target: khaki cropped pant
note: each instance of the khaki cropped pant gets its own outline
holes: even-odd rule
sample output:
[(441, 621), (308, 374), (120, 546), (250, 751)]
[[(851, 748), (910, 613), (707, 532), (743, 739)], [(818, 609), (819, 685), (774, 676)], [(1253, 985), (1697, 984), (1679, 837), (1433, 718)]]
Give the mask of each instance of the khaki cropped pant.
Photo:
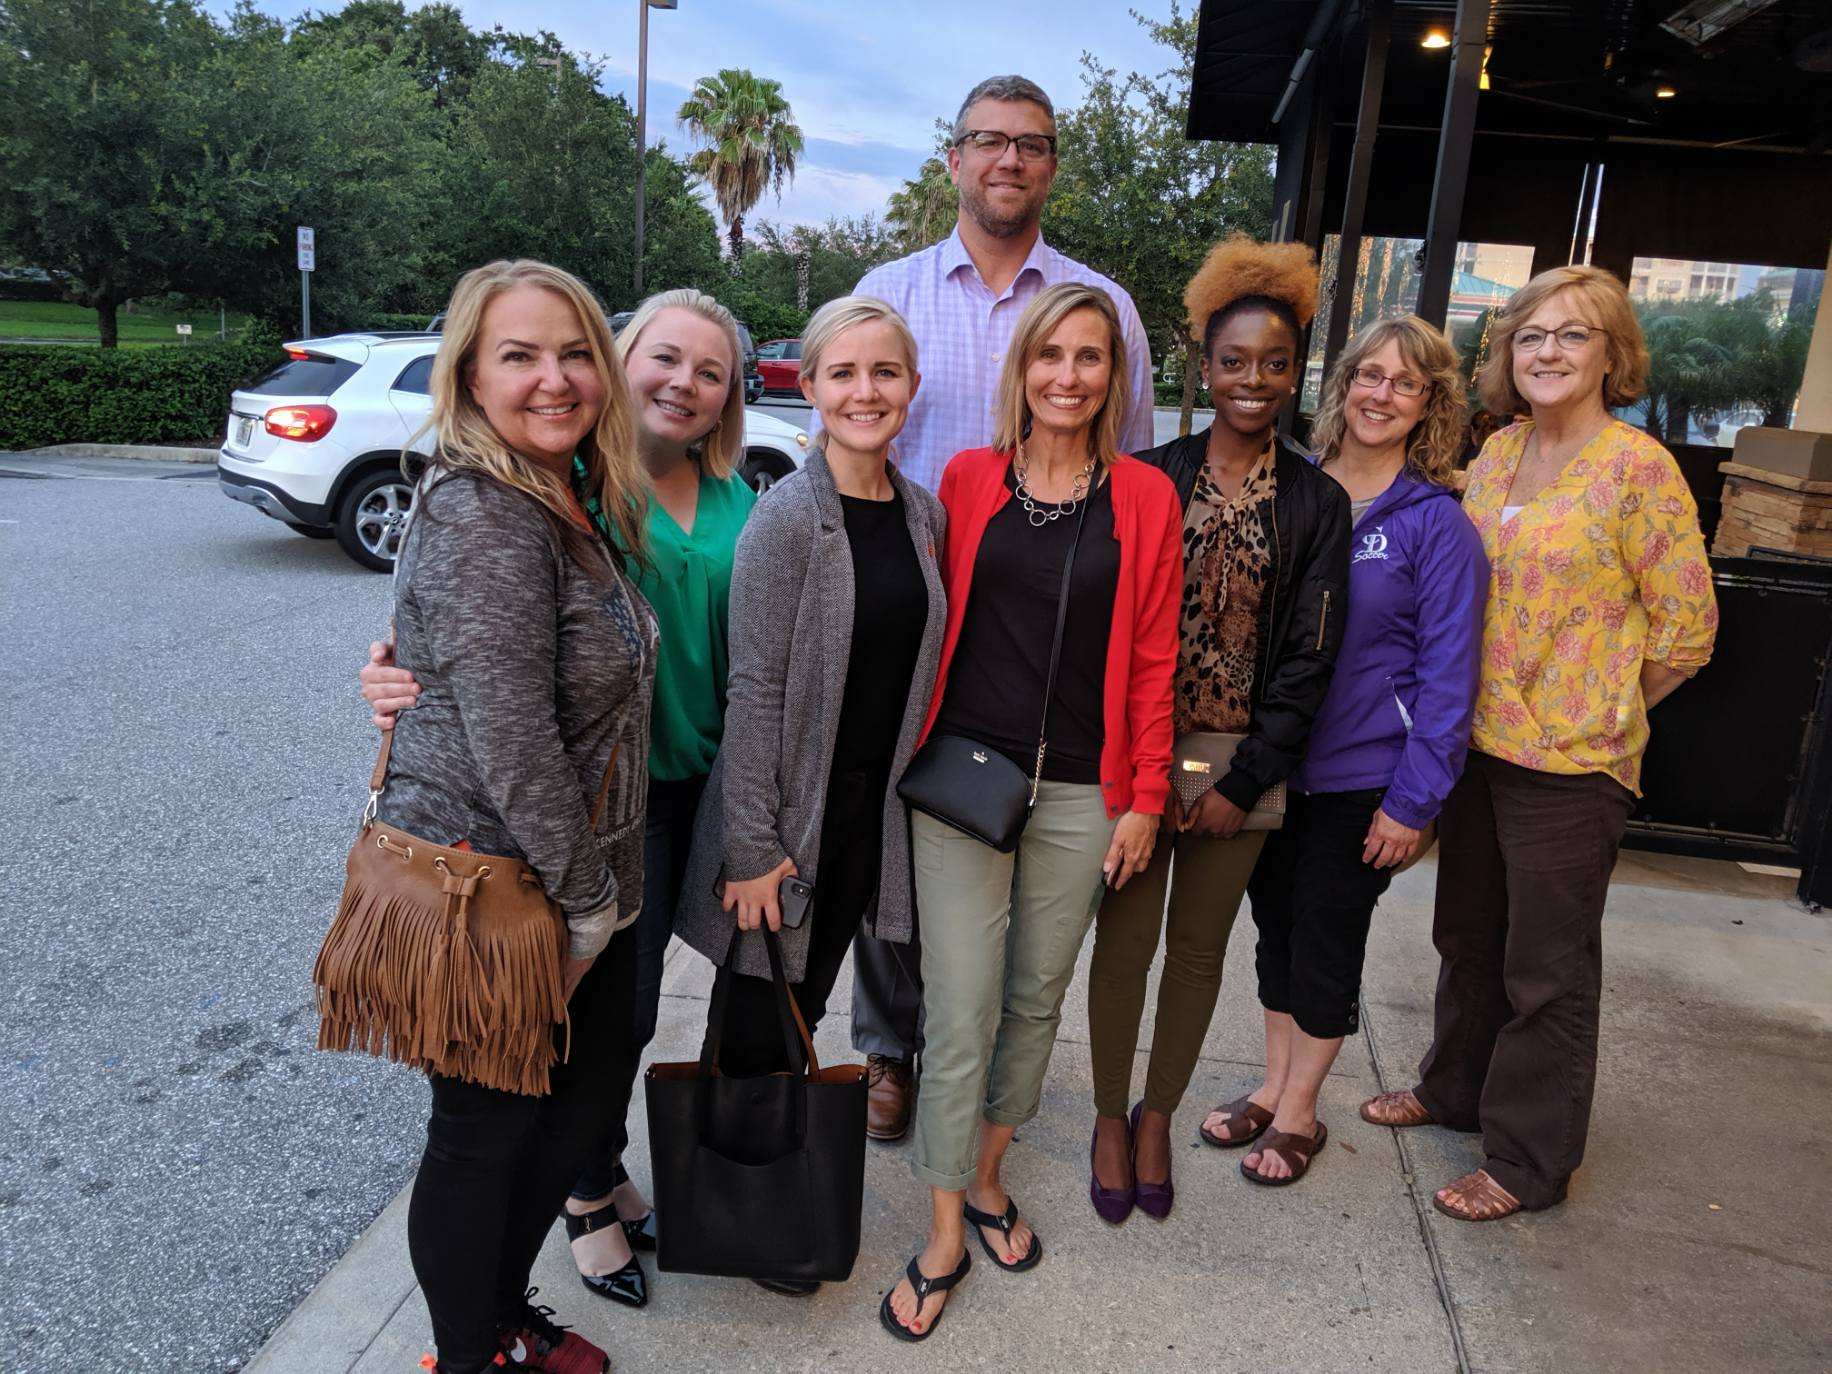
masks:
[(921, 960), (926, 1041), (916, 1115), (913, 1172), (932, 1187), (961, 1191), (972, 1180), (977, 1163), (980, 1121), (1017, 1127), (1035, 1117), (1066, 991), (1103, 888), (1101, 867), (1114, 830), (1098, 786), (1044, 782), (1016, 853), (1006, 856), (921, 813), (912, 816), (912, 853), (922, 933)]

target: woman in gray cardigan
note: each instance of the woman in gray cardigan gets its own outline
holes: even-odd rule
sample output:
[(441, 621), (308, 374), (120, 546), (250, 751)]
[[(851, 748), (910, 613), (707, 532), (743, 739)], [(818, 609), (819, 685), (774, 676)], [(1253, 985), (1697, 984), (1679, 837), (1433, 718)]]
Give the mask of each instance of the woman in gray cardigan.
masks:
[[(732, 1077), (765, 1074), (789, 1067), (763, 940), (733, 931), (780, 930), (787, 972), (809, 1028), (819, 1021), (850, 943), (863, 922), (882, 940), (908, 942), (914, 922), (907, 814), (895, 791), (928, 710), (946, 620), (938, 561), (946, 519), (937, 498), (901, 476), (887, 458), (919, 384), (914, 342), (901, 316), (880, 301), (849, 296), (823, 306), (804, 333), (801, 388), (821, 413), (822, 439), (800, 470), (762, 496), (738, 543), (730, 609), (730, 673), (725, 735), (702, 801), (676, 931), (718, 964), (736, 949), (720, 1068)], [(811, 907), (800, 926), (783, 927), (777, 892), (788, 875), (813, 884)]]

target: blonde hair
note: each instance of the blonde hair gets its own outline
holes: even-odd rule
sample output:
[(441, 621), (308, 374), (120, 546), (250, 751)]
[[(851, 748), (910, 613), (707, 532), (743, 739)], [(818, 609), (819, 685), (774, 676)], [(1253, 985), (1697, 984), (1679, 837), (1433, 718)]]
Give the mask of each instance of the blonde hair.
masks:
[(1355, 370), (1390, 342), (1396, 342), (1406, 363), (1422, 373), (1428, 387), (1425, 407), (1406, 439), (1406, 464), (1418, 477), (1441, 486), (1449, 486), (1467, 433), (1466, 397), (1459, 356), (1442, 331), (1414, 314), (1377, 322), (1358, 333), (1340, 353), (1323, 383), (1321, 397), (1310, 435), (1311, 444), (1324, 462), (1337, 455), (1346, 429), (1347, 404)]
[(739, 464), (744, 444), (744, 353), (736, 320), (729, 309), (707, 294), (689, 287), (655, 293), (641, 301), (616, 340), (618, 359), (627, 362), (643, 331), (664, 311), (676, 308), (693, 314), (719, 327), (729, 346), (731, 355), (726, 401), (713, 428), (689, 448), (696, 452), (704, 475), (719, 480), (727, 479)]
[(899, 341), (912, 372), (918, 371), (918, 346), (908, 323), (896, 309), (882, 300), (872, 297), (850, 295), (836, 298), (819, 307), (810, 319), (801, 336), (801, 369), (813, 373), (825, 351), (846, 331), (863, 324), (881, 322), (889, 324)]
[(1107, 325), (1110, 343), (1110, 371), (1106, 395), (1089, 426), (1089, 452), (1101, 468), (1110, 467), (1117, 457), (1119, 433), (1131, 397), (1125, 343), (1118, 313), (1109, 295), (1099, 287), (1078, 283), (1062, 283), (1045, 288), (1031, 301), (1018, 320), (1001, 371), (995, 407), (994, 449), (1012, 454), (1029, 431), (1033, 417), (1026, 392), (1025, 380), (1028, 367), (1052, 334), (1068, 316), (1084, 308), (1096, 311)]
[(1613, 408), (1632, 404), (1644, 394), (1650, 359), (1639, 321), (1621, 280), (1606, 270), (1588, 265), (1575, 264), (1551, 269), (1537, 275), (1505, 302), (1492, 318), (1489, 355), (1478, 376), (1478, 396), (1483, 407), (1499, 417), (1526, 413), (1530, 408), (1513, 381), (1513, 336), (1543, 302), (1561, 291), (1572, 290), (1595, 320), (1586, 322), (1605, 333), (1606, 369), (1602, 390), (1604, 406)]
[(525, 284), (555, 293), (573, 306), (604, 390), (604, 402), (594, 426), (579, 443), (578, 456), (585, 466), (587, 493), (595, 494), (623, 552), (640, 561), (644, 547), (639, 513), (646, 504), (646, 479), (636, 455), (632, 398), (601, 307), (582, 281), (562, 269), (533, 260), (500, 260), (467, 272), (455, 286), (429, 380), (434, 409), (426, 427), (437, 435), (437, 467), (485, 476), (531, 497), (547, 517), (563, 547), (585, 568), (596, 568), (595, 537), (576, 522), (570, 480), (516, 452), (503, 440), (473, 397), (469, 386), (488, 304), (507, 291)]

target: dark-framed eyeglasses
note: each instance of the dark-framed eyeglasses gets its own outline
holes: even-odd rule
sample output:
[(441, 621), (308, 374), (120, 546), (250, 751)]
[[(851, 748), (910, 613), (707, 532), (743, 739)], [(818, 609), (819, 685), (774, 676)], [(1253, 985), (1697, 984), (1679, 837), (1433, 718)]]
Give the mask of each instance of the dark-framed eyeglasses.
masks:
[(1556, 338), (1561, 348), (1571, 351), (1577, 351), (1589, 344), (1594, 336), (1606, 335), (1607, 331), (1597, 327), (1574, 324), (1568, 324), (1551, 331), (1536, 327), (1527, 327), (1516, 330), (1512, 337), (1512, 346), (1519, 351), (1535, 351), (1542, 347), (1549, 336)]
[(1055, 155), (1058, 141), (1054, 135), (1026, 134), (1014, 137), (999, 131), (983, 130), (969, 130), (955, 141), (955, 147), (970, 149), (981, 156), (993, 159), (1002, 157), (1007, 147), (1016, 143), (1021, 160), (1028, 162), (1038, 162)]
[(1390, 383), (1394, 394), (1410, 398), (1420, 396), (1429, 388), (1429, 384), (1408, 376), (1390, 376), (1375, 368), (1363, 366), (1354, 369), (1351, 380), (1354, 386), (1369, 391), (1377, 390), (1383, 383)]

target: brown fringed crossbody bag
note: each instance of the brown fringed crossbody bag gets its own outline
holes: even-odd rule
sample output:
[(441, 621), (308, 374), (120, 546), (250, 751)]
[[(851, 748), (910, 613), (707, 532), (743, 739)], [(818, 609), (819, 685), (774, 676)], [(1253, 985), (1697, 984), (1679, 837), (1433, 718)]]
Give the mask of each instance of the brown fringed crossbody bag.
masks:
[[(342, 899), (313, 969), (320, 1018), (319, 1049), (364, 1051), (433, 1073), (519, 1094), (546, 1094), (556, 1059), (556, 1027), (570, 1032), (561, 968), (568, 941), (564, 919), (532, 869), (521, 860), (434, 844), (375, 819), (394, 736), (385, 731), (359, 833), (349, 853)], [(590, 822), (595, 833), (606, 802), (618, 755), (614, 749)]]

